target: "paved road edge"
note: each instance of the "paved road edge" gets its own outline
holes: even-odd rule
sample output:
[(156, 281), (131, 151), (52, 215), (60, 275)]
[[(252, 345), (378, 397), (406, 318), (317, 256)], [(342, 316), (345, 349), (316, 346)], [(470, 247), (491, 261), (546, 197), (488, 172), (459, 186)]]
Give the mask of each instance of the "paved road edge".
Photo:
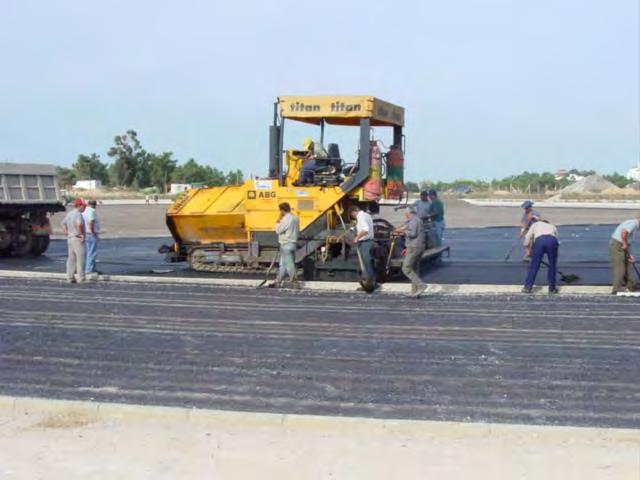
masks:
[[(241, 287), (256, 288), (263, 280), (249, 279), (221, 278), (192, 278), (120, 275), (100, 275), (96, 281), (104, 281), (134, 283), (168, 284), (201, 285)], [(460, 285), (442, 284), (430, 284), (425, 294), (472, 295), (484, 294), (489, 295), (512, 294), (521, 293), (522, 285), (464, 284)], [(358, 292), (359, 285), (355, 282), (316, 282), (302, 282), (302, 288), (309, 291), (340, 292)], [(0, 270), (0, 278), (15, 278), (65, 280), (66, 276), (62, 273), (18, 271), (12, 270)], [(597, 296), (610, 295), (611, 287), (601, 286), (560, 286), (560, 294)], [(410, 284), (404, 283), (383, 284), (377, 292), (384, 294), (404, 295), (410, 293)], [(533, 293), (539, 295), (547, 295), (546, 287), (535, 287)], [(625, 294), (635, 296), (639, 294)]]

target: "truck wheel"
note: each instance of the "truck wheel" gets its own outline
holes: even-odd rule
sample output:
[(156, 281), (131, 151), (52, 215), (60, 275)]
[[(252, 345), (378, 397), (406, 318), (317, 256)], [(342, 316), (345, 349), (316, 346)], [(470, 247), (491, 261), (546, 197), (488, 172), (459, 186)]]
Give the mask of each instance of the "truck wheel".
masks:
[(11, 256), (16, 257), (23, 257), (29, 254), (31, 251), (33, 243), (33, 238), (30, 232), (21, 234), (23, 238), (23, 242), (19, 244), (13, 244), (11, 248)]
[(43, 254), (47, 250), (50, 243), (50, 235), (46, 235), (42, 236), (33, 237), (32, 242), (31, 250), (31, 254), (35, 256), (39, 256)]

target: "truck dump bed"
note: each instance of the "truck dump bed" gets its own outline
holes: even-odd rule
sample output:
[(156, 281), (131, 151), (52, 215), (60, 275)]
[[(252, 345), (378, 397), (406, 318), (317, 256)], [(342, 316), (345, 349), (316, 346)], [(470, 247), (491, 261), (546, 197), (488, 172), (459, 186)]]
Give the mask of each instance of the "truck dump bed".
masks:
[(49, 165), (27, 164), (16, 164), (0, 163), (0, 206), (10, 205), (59, 204), (61, 200), (56, 179), (56, 167)]

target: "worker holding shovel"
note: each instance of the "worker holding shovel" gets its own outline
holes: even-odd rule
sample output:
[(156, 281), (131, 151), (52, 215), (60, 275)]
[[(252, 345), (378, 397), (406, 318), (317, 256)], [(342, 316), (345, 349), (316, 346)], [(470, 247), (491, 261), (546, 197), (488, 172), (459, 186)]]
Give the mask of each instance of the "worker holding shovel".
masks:
[(369, 293), (376, 289), (376, 276), (373, 265), (372, 253), (374, 234), (374, 229), (373, 220), (370, 214), (362, 210), (356, 205), (349, 207), (349, 216), (356, 221), (356, 237), (354, 242), (361, 265), (363, 281), (361, 281), (363, 289)]
[(637, 232), (640, 227), (640, 217), (628, 220), (623, 222), (616, 228), (611, 237), (609, 247), (613, 273), (613, 280), (612, 295), (624, 290), (623, 286), (626, 282), (627, 289), (634, 290), (632, 267), (635, 262), (635, 257), (632, 255), (630, 247), (634, 240)]
[(547, 255), (548, 265), (548, 290), (550, 294), (555, 294), (559, 292), (556, 286), (558, 252), (559, 244), (557, 238), (558, 234), (557, 229), (554, 225), (545, 220), (534, 220), (527, 232), (525, 236), (524, 243), (528, 253), (531, 257), (531, 261), (528, 272), (522, 292), (525, 293), (532, 293), (533, 285), (544, 256)]

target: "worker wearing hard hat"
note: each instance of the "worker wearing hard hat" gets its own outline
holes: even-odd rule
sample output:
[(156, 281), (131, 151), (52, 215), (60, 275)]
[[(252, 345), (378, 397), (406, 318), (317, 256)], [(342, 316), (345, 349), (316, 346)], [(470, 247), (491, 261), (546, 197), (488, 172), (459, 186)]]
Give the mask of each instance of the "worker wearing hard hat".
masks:
[(521, 223), (520, 238), (524, 237), (532, 223), (537, 220), (540, 220), (542, 217), (538, 211), (532, 208), (534, 204), (531, 200), (527, 200), (522, 203), (521, 207), (524, 211), (521, 218)]
[(423, 223), (417, 213), (417, 209), (413, 206), (410, 206), (405, 213), (407, 220), (404, 225), (394, 230), (394, 235), (403, 235), (405, 238), (406, 254), (403, 259), (402, 266), (402, 272), (411, 280), (412, 286), (411, 296), (418, 298), (428, 285), (422, 281), (419, 275), (419, 268), (422, 255), (425, 249), (425, 240)]

